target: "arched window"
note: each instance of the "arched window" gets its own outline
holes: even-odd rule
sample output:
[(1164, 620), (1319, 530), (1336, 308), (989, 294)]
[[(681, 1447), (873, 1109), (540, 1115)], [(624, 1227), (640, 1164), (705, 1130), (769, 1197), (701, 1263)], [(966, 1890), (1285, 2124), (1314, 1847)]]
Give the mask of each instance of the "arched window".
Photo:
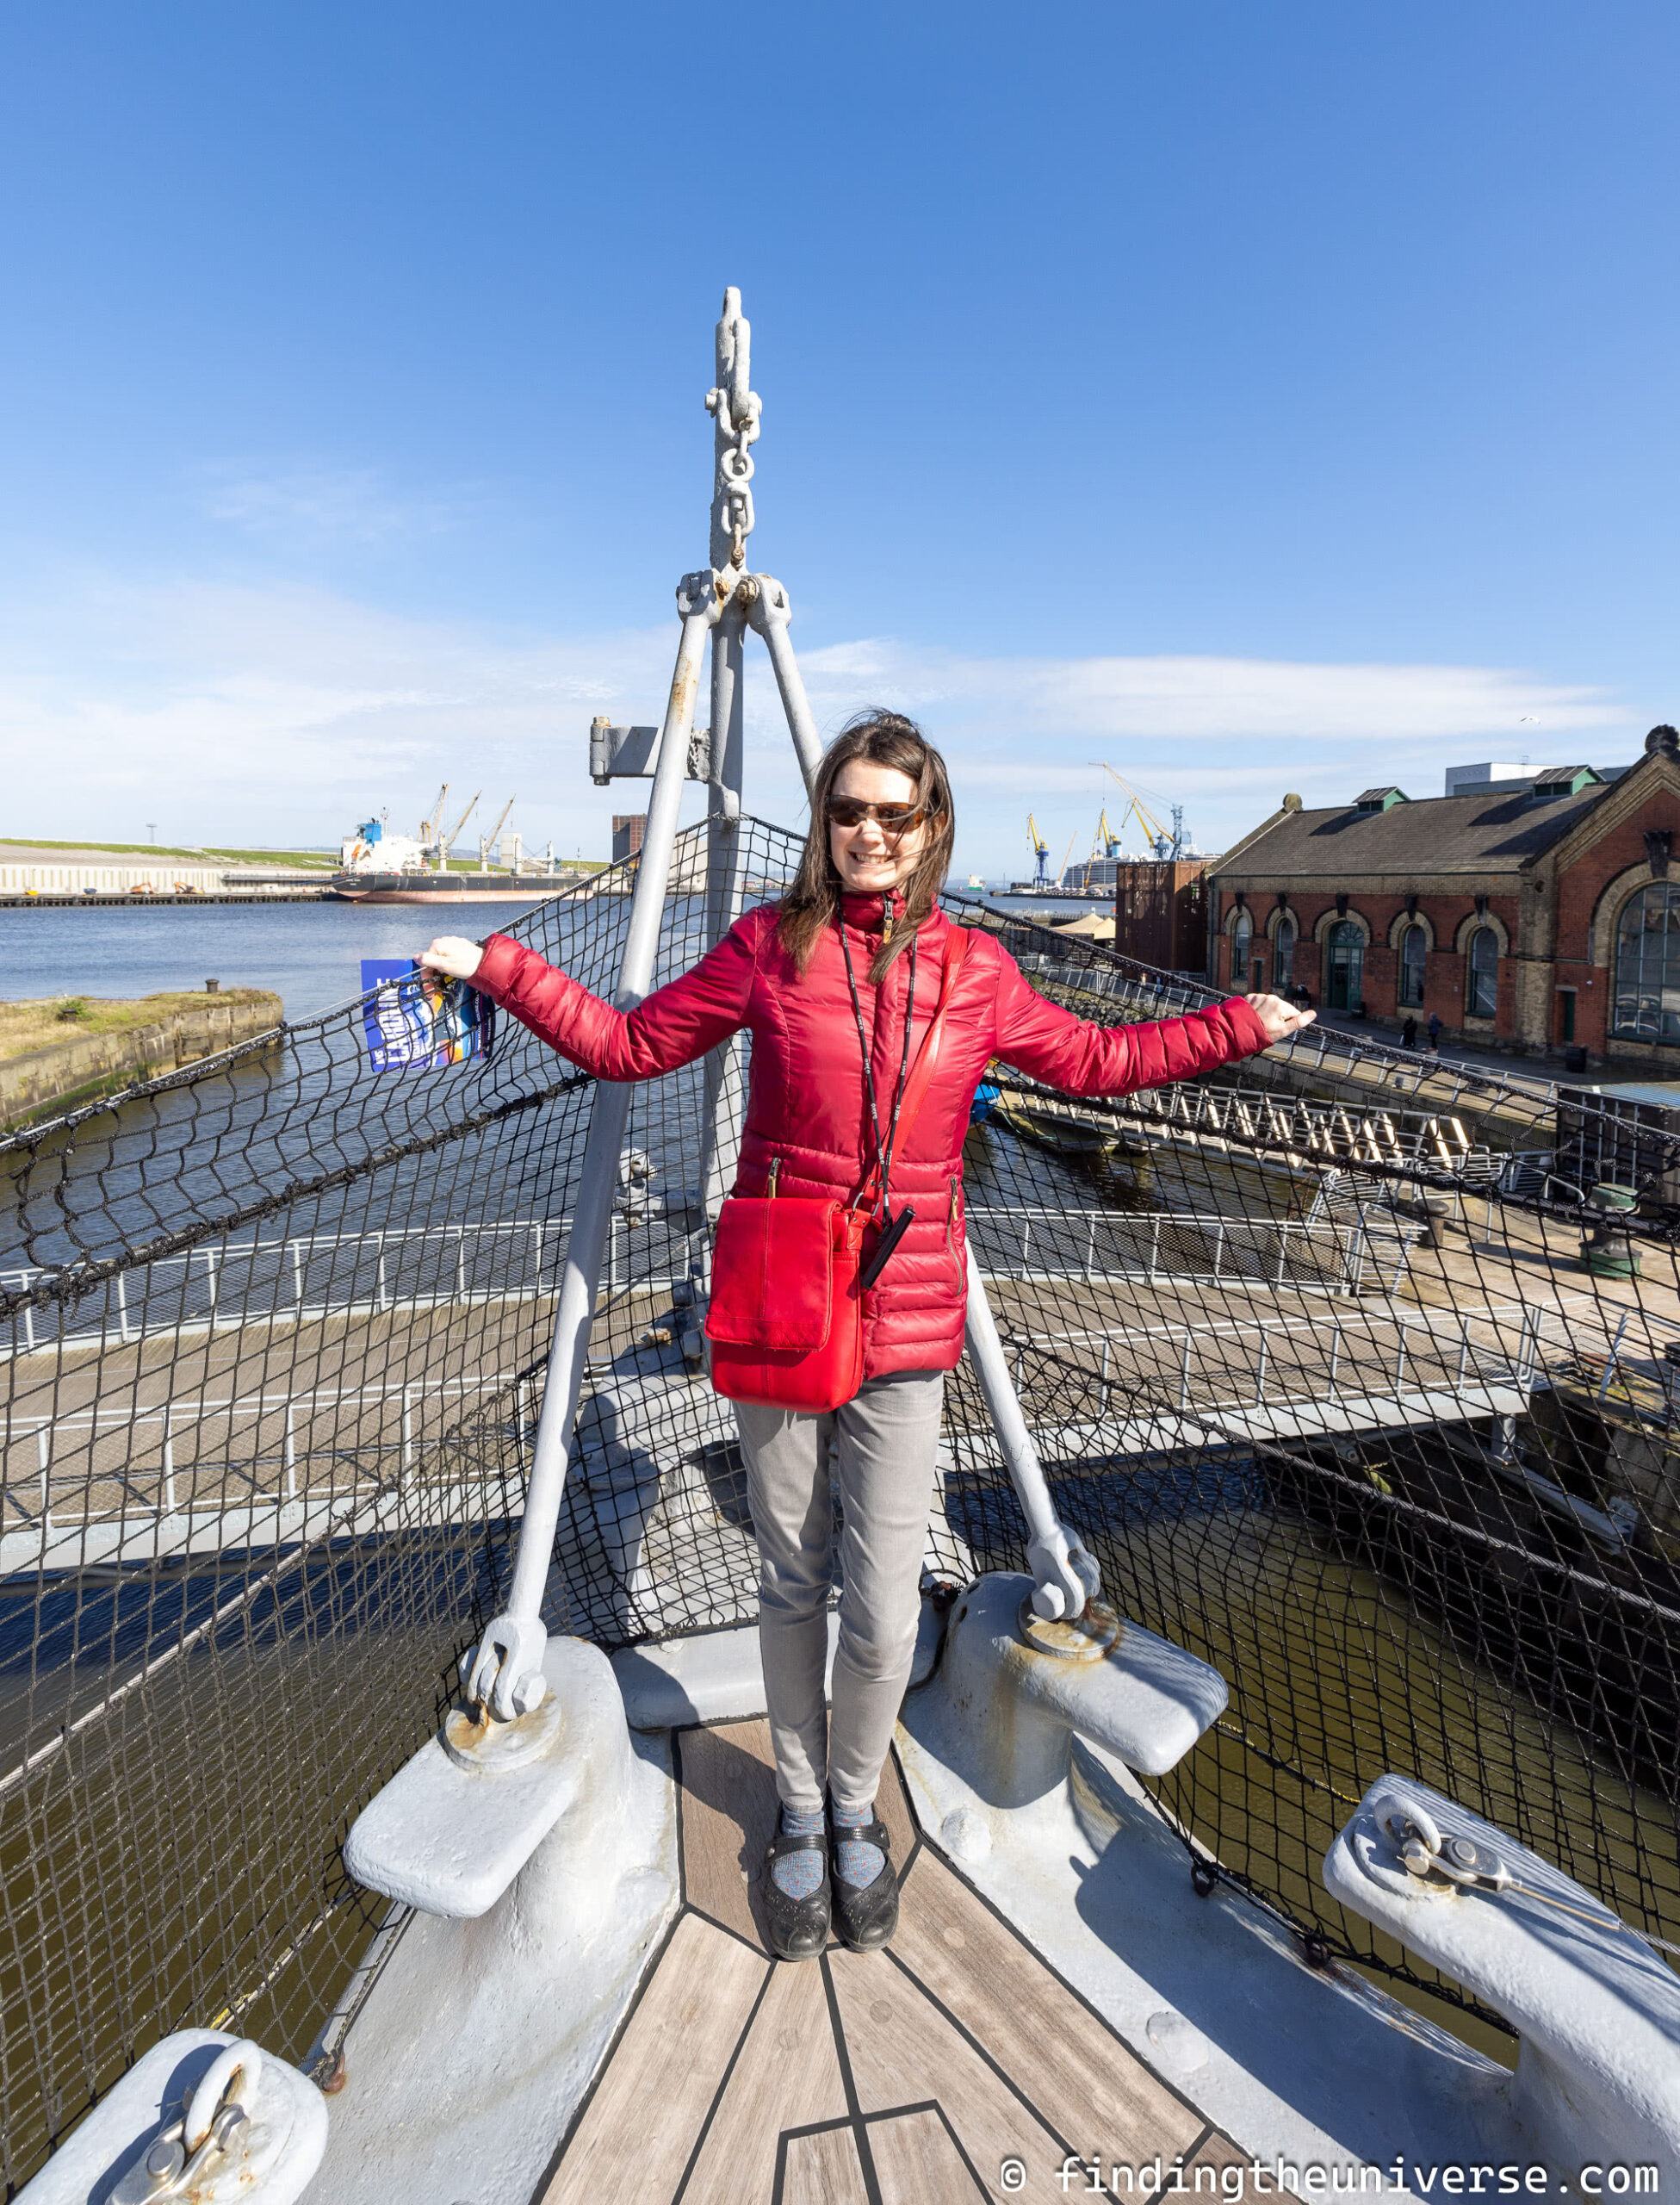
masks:
[(1427, 932), (1422, 925), (1414, 923), (1405, 929), (1401, 935), (1398, 997), (1399, 1006), (1406, 1008), (1421, 1008), (1424, 1000), (1425, 960), (1427, 952)]
[(1330, 926), (1326, 939), (1324, 1003), (1330, 1009), (1348, 1011), (1355, 1009), (1362, 998), (1364, 935), (1357, 922), (1345, 918)]
[(1492, 1019), (1497, 1014), (1498, 939), (1491, 927), (1481, 926), (1471, 935), (1466, 961), (1466, 1015), (1472, 1017)]
[(1238, 908), (1231, 929), (1231, 980), (1233, 985), (1246, 985), (1253, 928), (1251, 916), (1246, 908)]
[(1652, 1041), (1680, 1042), (1680, 882), (1653, 882), (1630, 898), (1619, 916), (1616, 932), (1611, 1033)]
[(1274, 990), (1286, 994), (1293, 985), (1293, 964), (1297, 935), (1296, 923), (1293, 917), (1284, 916), (1278, 921), (1274, 934)]

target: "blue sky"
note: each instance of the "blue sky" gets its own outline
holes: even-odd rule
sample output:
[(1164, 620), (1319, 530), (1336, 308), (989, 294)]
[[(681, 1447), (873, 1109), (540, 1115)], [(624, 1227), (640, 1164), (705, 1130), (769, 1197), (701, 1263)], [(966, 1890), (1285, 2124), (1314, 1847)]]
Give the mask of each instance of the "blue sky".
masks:
[[(753, 561), (788, 584), (815, 703), (826, 724), (876, 700), (915, 711), (952, 757), (965, 870), (1026, 871), (1029, 804), (1055, 850), (1088, 848), (1106, 757), (1218, 846), (1294, 790), (1329, 803), (1379, 779), (1435, 793), (1445, 764), (1486, 757), (1625, 760), (1652, 721), (1680, 717), (1675, 537), (1680, 296), (1672, 109), (1680, 21), (1671, 4), (1169, 3), (1021, 11), (937, 5), (747, 11), (453, 5), (99, 4), (9, 10), (0, 32), (0, 178), (9, 339), (0, 351), (0, 724), (11, 759), (0, 833), (325, 843), (370, 807), (409, 825), (443, 779), (518, 804), (528, 840), (599, 851), (617, 792), (586, 780), (588, 718), (656, 717), (673, 638), (673, 584), (705, 550), (711, 330), (725, 283), (743, 287), (764, 412)], [(758, 659), (749, 801), (791, 819), (798, 802)]]

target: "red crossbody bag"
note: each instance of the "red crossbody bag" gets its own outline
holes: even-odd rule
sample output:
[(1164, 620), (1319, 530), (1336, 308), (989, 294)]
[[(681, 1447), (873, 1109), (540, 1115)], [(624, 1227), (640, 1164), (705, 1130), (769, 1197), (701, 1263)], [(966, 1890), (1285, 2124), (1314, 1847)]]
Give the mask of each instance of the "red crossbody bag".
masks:
[[(714, 1388), (727, 1398), (808, 1413), (829, 1412), (854, 1396), (863, 1381), (862, 1249), (865, 1229), (882, 1192), (878, 1156), (852, 1201), (779, 1196), (728, 1198), (720, 1213), (714, 1241), (711, 1297), (704, 1326)], [(953, 928), (939, 1001), (905, 1084), (898, 1119), (898, 1139), (908, 1136), (938, 1061), (945, 1013), (969, 944), (967, 931)]]

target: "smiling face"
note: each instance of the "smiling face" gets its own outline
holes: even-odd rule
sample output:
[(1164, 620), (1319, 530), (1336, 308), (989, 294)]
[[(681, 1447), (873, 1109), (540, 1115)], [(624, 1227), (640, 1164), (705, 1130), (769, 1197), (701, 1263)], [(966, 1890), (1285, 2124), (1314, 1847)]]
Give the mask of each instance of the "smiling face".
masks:
[[(928, 819), (894, 836), (874, 818), (867, 817), (854, 827), (844, 827), (829, 819), (828, 830), (830, 853), (843, 890), (853, 893), (883, 893), (902, 887), (926, 846), (931, 829)], [(830, 795), (882, 804), (914, 805), (919, 799), (916, 780), (902, 770), (864, 760), (849, 760), (837, 773)]]

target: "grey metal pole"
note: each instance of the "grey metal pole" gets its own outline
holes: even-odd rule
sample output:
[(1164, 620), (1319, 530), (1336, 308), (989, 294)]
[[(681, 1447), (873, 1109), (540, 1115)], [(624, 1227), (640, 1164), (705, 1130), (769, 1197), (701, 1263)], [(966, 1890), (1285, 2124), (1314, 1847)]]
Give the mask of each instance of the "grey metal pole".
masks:
[(1095, 1560), (1057, 1516), (1038, 1457), (1007, 1366), (993, 1314), (971, 1246), (967, 1258), (968, 1299), (966, 1332), (968, 1349), (1028, 1527), (1028, 1562), (1036, 1582), (1032, 1603), (1036, 1612), (1048, 1618), (1075, 1617), (1100, 1589), (1100, 1579)]
[[(630, 1096), (628, 1082), (597, 1082), (567, 1246), (516, 1563), (505, 1611), (488, 1625), (472, 1656), (466, 1694), (504, 1722), (533, 1711), (545, 1696), (542, 1662), (547, 1636), (540, 1610), (553, 1549), (604, 1252), (607, 1245)], [(666, 706), (615, 1003), (626, 1011), (641, 1002), (651, 988), (707, 636), (723, 610), (718, 576), (709, 571), (685, 576), (677, 593), (683, 627)]]
[(751, 625), (766, 640), (785, 715), (809, 794), (824, 748), (813, 717), (788, 632), (791, 616), (790, 604), (784, 586), (769, 575), (753, 576), (755, 591), (750, 611)]
[[(741, 821), (744, 743), (742, 679), (746, 614), (739, 601), (731, 601), (712, 636), (712, 752), (710, 785), (706, 933), (709, 946), (722, 939), (741, 915), (742, 860)], [(742, 1044), (734, 1036), (708, 1054), (704, 1063), (704, 1131), (699, 1184), (703, 1210), (708, 1226), (715, 1223), (727, 1183), (733, 1179), (740, 1139)], [(698, 1353), (697, 1332), (692, 1351)]]

